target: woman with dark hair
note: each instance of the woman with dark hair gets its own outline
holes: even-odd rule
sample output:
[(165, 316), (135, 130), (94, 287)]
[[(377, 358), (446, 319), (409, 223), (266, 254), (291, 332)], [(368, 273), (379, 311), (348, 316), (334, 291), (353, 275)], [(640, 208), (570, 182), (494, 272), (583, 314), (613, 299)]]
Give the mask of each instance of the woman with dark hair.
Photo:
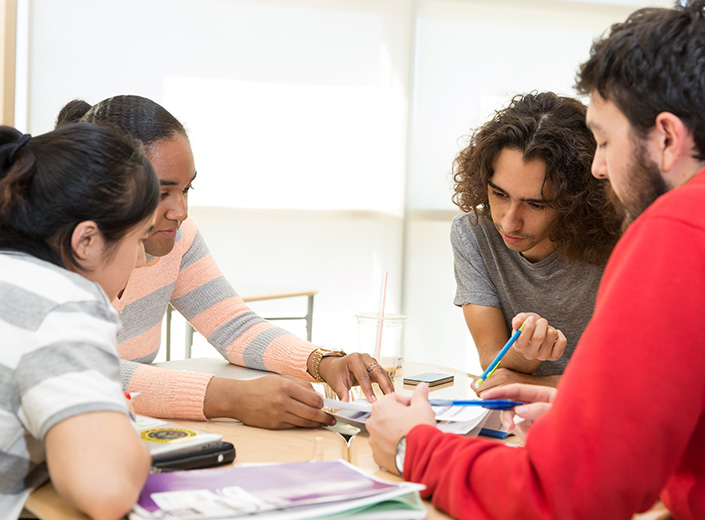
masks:
[(116, 349), (119, 317), (109, 303), (124, 288), (133, 268), (145, 263), (143, 242), (152, 228), (159, 197), (158, 181), (140, 143), (108, 128), (84, 123), (68, 126), (34, 138), (8, 127), (0, 127), (0, 335), (3, 339), (0, 360), (0, 464), (3, 476), (0, 488), (0, 518), (18, 518), (28, 494), (50, 476), (58, 493), (80, 510), (95, 518), (120, 518), (132, 507), (146, 478), (151, 460), (146, 446), (135, 433), (120, 384), (119, 361)]
[(454, 164), (454, 201), (462, 211), (453, 221), (451, 240), (454, 252), (457, 289), (454, 304), (461, 306), (484, 368), (488, 366), (512, 332), (527, 320), (515, 347), (503, 358), (501, 367), (479, 389), (484, 390), (503, 384), (518, 382), (555, 386), (592, 314), (597, 290), (605, 264), (620, 234), (622, 218), (608, 197), (608, 185), (590, 174), (596, 142), (585, 123), (586, 107), (577, 100), (545, 92), (515, 96), (509, 105), (474, 132), (467, 147), (457, 157)]
[[(333, 418), (321, 410), (322, 400), (307, 381), (324, 381), (346, 401), (351, 386), (359, 384), (367, 397), (374, 402), (371, 382), (376, 381), (385, 393), (393, 391), (393, 387), (386, 373), (370, 355), (324, 350), (269, 323), (251, 311), (221, 274), (194, 222), (188, 218), (188, 193), (196, 176), (196, 170), (189, 140), (182, 124), (156, 102), (137, 96), (115, 96), (92, 106), (78, 99), (67, 104), (57, 117), (57, 126), (78, 120), (112, 125), (142, 142), (159, 178), (162, 193), (154, 231), (144, 243), (149, 262), (134, 272), (126, 289), (113, 303), (120, 314), (124, 326), (119, 338), (122, 377), (127, 391), (141, 393), (133, 402), (137, 412), (152, 416), (203, 420), (218, 417), (232, 417), (246, 424), (270, 428), (314, 427), (331, 424)], [(231, 363), (297, 377), (293, 379), (273, 375), (247, 381), (232, 380), (204, 374), (164, 369), (151, 365), (160, 347), (161, 324), (169, 302)]]

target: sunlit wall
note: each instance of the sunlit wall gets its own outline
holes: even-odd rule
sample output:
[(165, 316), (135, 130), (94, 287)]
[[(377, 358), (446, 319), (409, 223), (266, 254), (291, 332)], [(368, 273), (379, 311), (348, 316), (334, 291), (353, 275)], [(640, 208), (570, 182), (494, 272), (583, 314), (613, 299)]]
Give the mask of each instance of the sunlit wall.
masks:
[[(591, 42), (611, 24), (622, 19), (642, 2), (581, 2), (548, 0), (107, 0), (32, 0), (29, 4), (27, 55), (27, 129), (34, 135), (51, 129), (59, 109), (73, 97), (95, 102), (112, 95), (130, 93), (147, 96), (161, 103), (186, 124), (192, 143), (199, 175), (191, 199), (193, 213), (220, 265), (237, 290), (239, 284), (281, 284), (317, 288), (313, 341), (354, 351), (358, 346), (354, 313), (376, 310), (382, 274), (389, 271), (388, 310), (409, 315), (404, 339), (406, 358), (477, 370), (477, 359), (460, 311), (452, 305), (454, 282), (448, 234), (452, 215), (450, 167), (470, 130), (516, 93), (539, 89), (571, 94), (576, 67), (588, 54)], [(265, 314), (290, 313), (291, 301), (255, 309)], [(303, 335), (299, 324), (291, 323), (292, 330)]]

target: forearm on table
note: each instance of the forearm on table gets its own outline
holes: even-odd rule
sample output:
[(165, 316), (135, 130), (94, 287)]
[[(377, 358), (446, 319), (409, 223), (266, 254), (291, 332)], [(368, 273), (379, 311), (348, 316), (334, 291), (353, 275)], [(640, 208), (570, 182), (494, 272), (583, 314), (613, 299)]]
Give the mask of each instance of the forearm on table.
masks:
[(210, 380), (205, 396), (203, 410), (205, 417), (209, 419), (223, 417), (230, 417), (243, 421), (243, 415), (237, 404), (241, 401), (238, 390), (242, 383), (241, 381), (225, 379), (225, 378), (214, 377)]
[(556, 388), (561, 378), (561, 375), (537, 376), (532, 375), (528, 374), (522, 374), (522, 378), (524, 383), (552, 387)]
[(536, 376), (519, 372), (513, 370), (500, 367), (492, 376), (486, 379), (481, 388), (483, 392), (494, 387), (517, 383), (532, 385), (537, 385), (555, 387), (556, 388), (561, 376), (557, 375), (545, 376)]
[(556, 388), (561, 379), (562, 375), (552, 375), (550, 376), (533, 376), (538, 380), (538, 384), (546, 386), (550, 386)]

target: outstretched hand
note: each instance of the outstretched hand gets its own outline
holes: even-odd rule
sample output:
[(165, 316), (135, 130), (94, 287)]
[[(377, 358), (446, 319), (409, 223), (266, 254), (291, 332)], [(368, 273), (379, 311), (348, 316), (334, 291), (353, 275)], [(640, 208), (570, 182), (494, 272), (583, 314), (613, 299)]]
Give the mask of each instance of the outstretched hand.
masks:
[(208, 418), (223, 417), (235, 418), (245, 424), (270, 429), (284, 429), (298, 427), (314, 428), (334, 424), (334, 418), (322, 410), (323, 402), (322, 397), (315, 391), (310, 383), (288, 376), (269, 375), (251, 380), (236, 380), (214, 377), (209, 383), (204, 404), (204, 413)]
[(373, 402), (377, 400), (372, 387), (372, 382), (378, 383), (382, 392), (386, 394), (394, 392), (394, 387), (385, 369), (373, 358), (369, 354), (352, 353), (342, 357), (326, 357), (321, 360), (319, 367), (319, 372), (321, 376), (342, 401), (349, 401), (349, 392), (353, 386), (359, 385), (368, 401)]
[[(502, 424), (508, 431), (512, 432), (524, 441), (533, 422), (545, 414), (552, 407), (552, 403), (557, 394), (557, 389), (551, 387), (521, 384), (511, 384), (490, 389), (483, 393), (483, 399), (508, 399), (520, 401), (526, 403), (511, 410), (502, 411), (501, 416)], [(520, 417), (521, 421), (515, 422), (515, 417)]]

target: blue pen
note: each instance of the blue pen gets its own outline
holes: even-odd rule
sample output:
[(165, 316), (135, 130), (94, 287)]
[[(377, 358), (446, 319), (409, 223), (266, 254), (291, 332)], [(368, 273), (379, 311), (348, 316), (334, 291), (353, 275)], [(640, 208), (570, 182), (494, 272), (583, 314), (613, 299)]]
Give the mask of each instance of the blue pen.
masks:
[(511, 400), (495, 399), (490, 399), (484, 400), (480, 399), (472, 400), (461, 400), (439, 399), (430, 399), (429, 402), (432, 406), (479, 406), (493, 410), (508, 410), (523, 404), (523, 402)]
[(521, 333), (526, 322), (524, 322), (512, 335), (487, 368), (480, 377), (473, 385), (478, 389), (484, 381), (491, 376), (491, 375), (500, 363), (503, 357), (509, 350)]

